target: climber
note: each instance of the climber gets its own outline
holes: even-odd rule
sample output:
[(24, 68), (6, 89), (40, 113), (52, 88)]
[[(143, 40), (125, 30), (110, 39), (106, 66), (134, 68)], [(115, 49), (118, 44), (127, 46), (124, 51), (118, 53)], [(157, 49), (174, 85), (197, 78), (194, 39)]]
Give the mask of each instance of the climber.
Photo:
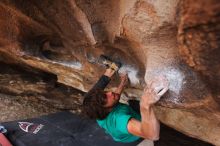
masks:
[(107, 68), (105, 72), (98, 81), (92, 89), (85, 95), (83, 103), (83, 112), (91, 119), (96, 119), (99, 126), (105, 129), (106, 133), (110, 134), (115, 141), (127, 143), (136, 141), (141, 138), (152, 140), (159, 140), (159, 133), (160, 127), (159, 122), (156, 117), (153, 110), (153, 106), (168, 89), (168, 84), (165, 78), (161, 78), (159, 80), (161, 84), (155, 88), (155, 81), (152, 81), (151, 85), (145, 89), (141, 97), (140, 102), (140, 114), (136, 112), (129, 106), (125, 104), (120, 103), (119, 100), (124, 87), (126, 84), (128, 79), (126, 74), (120, 74), (120, 84), (114, 92), (108, 91), (110, 92), (105, 92), (104, 89), (109, 83), (111, 78), (118, 69), (116, 64), (113, 62), (112, 66), (116, 66), (116, 68), (110, 68), (112, 67)]

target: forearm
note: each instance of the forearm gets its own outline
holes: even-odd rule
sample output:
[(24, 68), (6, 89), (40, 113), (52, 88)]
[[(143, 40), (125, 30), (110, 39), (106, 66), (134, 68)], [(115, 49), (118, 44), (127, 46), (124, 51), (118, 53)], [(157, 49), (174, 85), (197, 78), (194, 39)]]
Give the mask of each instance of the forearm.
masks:
[(104, 72), (104, 76), (103, 74), (92, 88), (91, 90), (90, 88), (90, 92), (92, 90), (99, 89), (104, 90), (105, 88), (109, 83), (111, 79), (111, 78), (115, 72), (115, 71), (110, 69), (106, 69), (105, 74)]
[(141, 97), (140, 103), (141, 121), (138, 121), (134, 119), (131, 119), (128, 124), (128, 131), (133, 134), (147, 139), (153, 140), (157, 140), (159, 139), (160, 127), (159, 121), (157, 119), (153, 109), (153, 105), (158, 101), (159, 101), (161, 96), (168, 90), (168, 81), (164, 79), (166, 78), (161, 78), (160, 81), (162, 84), (160, 90), (164, 92), (157, 93), (160, 92), (156, 90), (156, 87), (158, 86), (152, 86), (156, 83), (152, 81), (149, 85), (145, 87), (143, 94)]
[(125, 85), (123, 85), (125, 84), (121, 82), (115, 91), (115, 93), (120, 94), (121, 94), (123, 90)]
[(152, 105), (148, 105), (144, 104), (144, 105), (140, 103), (140, 110), (142, 119), (141, 122), (141, 129), (145, 137), (152, 140), (158, 140), (159, 138), (160, 125), (159, 122), (156, 117), (153, 109)]

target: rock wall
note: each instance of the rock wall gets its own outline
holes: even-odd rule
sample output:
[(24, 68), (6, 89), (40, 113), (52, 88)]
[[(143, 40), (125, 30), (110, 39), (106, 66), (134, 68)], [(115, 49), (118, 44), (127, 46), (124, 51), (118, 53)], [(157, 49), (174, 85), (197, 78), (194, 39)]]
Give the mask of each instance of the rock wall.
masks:
[[(219, 106), (220, 102), (220, 67), (219, 63), (220, 59), (219, 39), (220, 31), (220, 3), (216, 0), (198, 0), (194, 1), (184, 0), (128, 0), (130, 1), (122, 0), (68, 0), (64, 1), (58, 0), (45, 0), (40, 2), (36, 0), (0, 0), (0, 60), (4, 62), (41, 70), (55, 75), (58, 82), (68, 85), (83, 91), (88, 91), (105, 69), (96, 63), (100, 54), (104, 54), (115, 60), (119, 61), (123, 64), (122, 69), (127, 70), (131, 85), (125, 90), (125, 95), (138, 98), (141, 94), (143, 88), (148, 81), (156, 76), (165, 75), (170, 82), (169, 91), (160, 101), (155, 108), (157, 115), (162, 122), (190, 136), (198, 138), (220, 146), (220, 110)], [(114, 78), (110, 88), (117, 84), (117, 77)]]

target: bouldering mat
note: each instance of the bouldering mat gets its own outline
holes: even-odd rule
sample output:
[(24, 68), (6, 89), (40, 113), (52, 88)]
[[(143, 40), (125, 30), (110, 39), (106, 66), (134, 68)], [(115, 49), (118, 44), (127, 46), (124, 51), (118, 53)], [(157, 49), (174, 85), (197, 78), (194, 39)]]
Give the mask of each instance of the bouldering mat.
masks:
[(14, 146), (134, 146), (141, 142), (139, 141), (131, 143), (122, 143), (116, 142), (108, 135), (104, 131), (104, 129), (100, 128), (94, 120), (90, 120), (82, 118), (69, 112), (62, 112), (40, 117), (38, 118), (2, 123), (8, 131), (6, 136)]

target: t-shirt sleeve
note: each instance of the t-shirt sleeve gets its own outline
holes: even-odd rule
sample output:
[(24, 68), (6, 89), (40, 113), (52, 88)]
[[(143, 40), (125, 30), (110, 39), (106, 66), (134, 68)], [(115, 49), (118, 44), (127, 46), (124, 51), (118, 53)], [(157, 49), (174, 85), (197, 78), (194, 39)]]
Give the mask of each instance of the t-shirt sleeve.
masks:
[(132, 117), (131, 115), (125, 114), (123, 115), (121, 115), (117, 116), (116, 120), (116, 124), (115, 128), (120, 132), (123, 134), (131, 134), (128, 132), (127, 125), (129, 121)]

